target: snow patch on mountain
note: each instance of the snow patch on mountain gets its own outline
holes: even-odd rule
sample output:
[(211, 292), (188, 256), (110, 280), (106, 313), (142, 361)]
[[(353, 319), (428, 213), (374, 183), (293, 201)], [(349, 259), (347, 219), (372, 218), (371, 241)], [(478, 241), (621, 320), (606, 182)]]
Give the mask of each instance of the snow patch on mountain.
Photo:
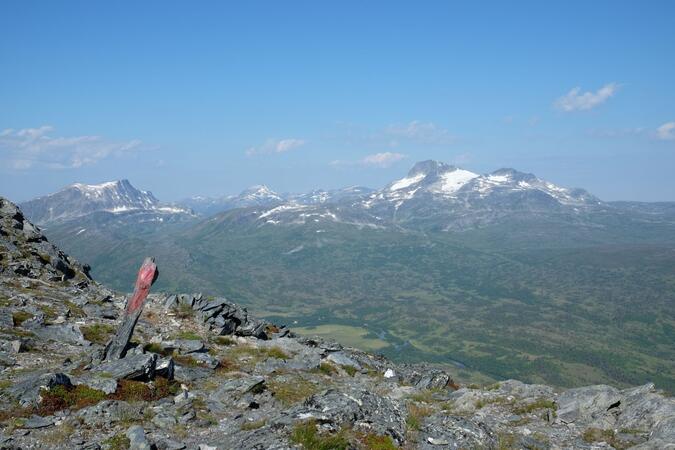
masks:
[(462, 169), (457, 169), (441, 174), (438, 182), (431, 186), (430, 191), (436, 193), (447, 195), (455, 193), (471, 180), (480, 176), (478, 174)]
[(418, 174), (401, 179), (396, 181), (390, 185), (389, 190), (394, 191), (401, 190), (420, 182), (427, 176), (423, 173), (418, 173)]

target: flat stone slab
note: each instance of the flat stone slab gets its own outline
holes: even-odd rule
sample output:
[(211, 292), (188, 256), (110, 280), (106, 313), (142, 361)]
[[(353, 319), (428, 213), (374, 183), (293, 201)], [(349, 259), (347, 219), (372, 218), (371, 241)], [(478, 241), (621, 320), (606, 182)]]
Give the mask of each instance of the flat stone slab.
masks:
[(149, 353), (143, 354), (129, 355), (124, 358), (117, 360), (106, 361), (92, 369), (92, 372), (104, 373), (111, 378), (116, 380), (125, 379), (150, 379), (154, 378), (158, 355)]

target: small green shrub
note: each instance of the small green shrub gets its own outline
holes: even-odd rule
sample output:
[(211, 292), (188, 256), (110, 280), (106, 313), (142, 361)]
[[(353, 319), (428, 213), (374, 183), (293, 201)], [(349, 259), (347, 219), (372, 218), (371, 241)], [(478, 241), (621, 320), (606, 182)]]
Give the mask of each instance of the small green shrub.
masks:
[(27, 320), (31, 319), (35, 316), (34, 315), (28, 312), (24, 311), (17, 311), (12, 314), (13, 324), (16, 328), (16, 326), (20, 326)]
[(43, 389), (40, 394), (42, 400), (37, 409), (40, 416), (50, 415), (58, 411), (66, 409), (78, 409), (98, 403), (106, 398), (106, 394), (103, 392), (84, 385), (79, 385), (72, 387), (67, 387), (60, 384), (49, 389)]
[(144, 345), (143, 349), (146, 351), (164, 356), (166, 356), (170, 355), (170, 352), (164, 349), (160, 344), (156, 343), (149, 343), (145, 345)]
[(553, 401), (542, 398), (535, 400), (534, 402), (519, 406), (513, 409), (513, 412), (520, 415), (530, 413), (536, 410), (541, 409), (546, 409), (557, 410), (557, 404)]
[(192, 357), (188, 355), (182, 355), (175, 352), (172, 355), (173, 360), (178, 364), (187, 367), (200, 367), (200, 362)]
[(317, 372), (326, 375), (330, 376), (337, 373), (337, 371), (336, 367), (332, 364), (326, 362), (322, 362), (315, 370)]
[(284, 352), (281, 348), (275, 346), (267, 349), (267, 353), (269, 357), (271, 357), (279, 359), (286, 360), (290, 358), (290, 356)]
[(362, 437), (360, 440), (363, 444), (366, 450), (397, 450), (397, 448), (390, 436), (385, 436), (373, 434), (369, 434)]
[(163, 377), (157, 377), (152, 384), (131, 380), (119, 380), (116, 392), (110, 396), (114, 399), (126, 401), (147, 401), (145, 402), (155, 401), (168, 396), (172, 396), (177, 394), (180, 388), (178, 383), (174, 381), (170, 381)]
[(236, 345), (237, 342), (233, 338), (225, 336), (218, 336), (213, 339), (214, 344), (225, 346), (229, 346)]
[(128, 380), (119, 380), (117, 390), (113, 395), (117, 400), (130, 401), (151, 401), (153, 397), (153, 393), (150, 387), (146, 383), (138, 381)]
[(483, 398), (476, 401), (475, 404), (476, 409), (480, 409), (490, 404), (496, 404), (500, 405), (505, 404), (512, 404), (514, 400), (510, 400), (506, 397), (495, 397), (491, 398)]
[(266, 420), (265, 419), (261, 419), (261, 420), (250, 422), (246, 422), (241, 425), (240, 429), (243, 431), (248, 431), (258, 429), (262, 427), (266, 424)]
[(175, 340), (176, 339), (195, 340), (202, 340), (202, 337), (198, 334), (192, 331), (182, 331), (174, 335)]
[(235, 362), (228, 358), (225, 357), (218, 360), (219, 364), (217, 368), (216, 367), (216, 372), (226, 373), (229, 372), (233, 372), (239, 370), (239, 365)]
[(616, 449), (621, 450), (628, 448), (619, 441), (618, 441), (613, 430), (604, 430), (597, 428), (588, 428), (582, 435), (582, 439), (586, 442), (590, 443), (599, 442), (605, 442), (610, 445)]
[(347, 365), (342, 365), (341, 367), (348, 375), (352, 377), (356, 374), (357, 370), (355, 367)]
[(103, 444), (107, 446), (109, 450), (128, 450), (130, 447), (130, 441), (128, 437), (124, 434), (120, 433), (107, 439), (103, 441)]
[(299, 423), (295, 425), (291, 434), (290, 438), (293, 443), (300, 445), (305, 449), (310, 450), (346, 450), (351, 445), (343, 432), (335, 434), (320, 434), (316, 427), (316, 421), (310, 419), (310, 421)]
[(180, 304), (176, 310), (176, 317), (180, 318), (181, 319), (189, 318), (194, 316), (194, 311), (192, 307), (186, 304)]
[(81, 318), (86, 316), (86, 315), (83, 309), (78, 305), (70, 301), (67, 300), (63, 302), (68, 308), (72, 317), (77, 318)]
[(406, 419), (406, 423), (409, 429), (415, 431), (419, 431), (422, 426), (424, 418), (432, 414), (433, 410), (426, 406), (420, 406), (413, 403), (408, 403), (408, 415)]

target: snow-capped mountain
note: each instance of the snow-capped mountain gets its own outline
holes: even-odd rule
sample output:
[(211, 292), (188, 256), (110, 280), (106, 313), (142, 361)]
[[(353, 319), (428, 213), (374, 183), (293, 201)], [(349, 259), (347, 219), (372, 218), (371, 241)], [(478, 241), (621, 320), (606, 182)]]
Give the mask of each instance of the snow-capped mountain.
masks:
[(390, 226), (419, 228), (452, 229), (480, 226), (510, 215), (577, 214), (606, 205), (583, 189), (568, 189), (538, 178), (532, 174), (519, 172), (513, 169), (500, 169), (491, 173), (482, 175), (437, 161), (424, 161), (415, 164), (405, 177), (391, 182), (382, 189), (338, 201), (328, 200), (311, 202), (301, 201), (304, 197), (291, 198), (286, 202), (270, 208), (262, 209), (251, 215), (258, 224), (293, 224), (329, 221), (373, 227), (385, 227)]
[(238, 208), (257, 207), (270, 207), (285, 204), (317, 205), (361, 198), (375, 191), (367, 187), (355, 186), (332, 190), (317, 189), (306, 193), (295, 194), (291, 193), (281, 194), (274, 191), (264, 185), (257, 185), (244, 190), (240, 194), (217, 198), (198, 196), (179, 201), (177, 204), (191, 209), (201, 215), (208, 216)]
[(94, 213), (102, 212), (116, 214), (143, 212), (150, 212), (154, 214), (169, 215), (177, 214), (182, 215), (192, 215), (191, 211), (185, 208), (161, 204), (157, 198), (150, 192), (137, 189), (127, 180), (118, 180), (95, 185), (90, 185), (78, 183), (71, 185), (55, 193), (25, 202), (20, 205), (25, 214), (35, 223), (42, 224), (67, 221)]
[(242, 191), (240, 194), (215, 198), (211, 197), (197, 196), (182, 200), (177, 203), (179, 206), (187, 207), (204, 216), (208, 216), (232, 209), (256, 206), (268, 206), (282, 203), (287, 200), (281, 195), (275, 192), (265, 185), (256, 185)]
[(539, 196), (543, 200), (547, 200), (564, 205), (582, 206), (599, 204), (599, 200), (581, 189), (568, 189), (540, 179), (532, 174), (520, 172), (513, 169), (500, 169), (488, 174), (482, 175), (437, 161), (425, 161), (415, 164), (406, 177), (393, 182), (372, 196), (366, 204), (367, 207), (381, 200), (393, 203), (397, 209), (407, 201), (419, 197), (430, 196), (449, 201), (477, 201), (500, 197), (504, 200), (504, 196)]
[(345, 188), (330, 190), (319, 189), (311, 191), (307, 193), (299, 194), (290, 194), (286, 196), (286, 200), (290, 202), (306, 205), (318, 205), (322, 204), (356, 200), (365, 197), (376, 190), (367, 187), (359, 186), (351, 186)]

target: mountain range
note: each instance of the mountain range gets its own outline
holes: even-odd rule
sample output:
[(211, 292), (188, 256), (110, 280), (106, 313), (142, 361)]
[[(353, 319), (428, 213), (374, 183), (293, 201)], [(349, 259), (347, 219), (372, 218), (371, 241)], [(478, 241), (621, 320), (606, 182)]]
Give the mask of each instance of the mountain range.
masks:
[(21, 207), (32, 220), (39, 224), (60, 223), (94, 213), (127, 214), (154, 214), (159, 217), (178, 216), (206, 217), (234, 209), (255, 208), (250, 218), (260, 224), (298, 223), (328, 221), (375, 227), (390, 226), (439, 229), (443, 230), (473, 228), (512, 214), (553, 214), (564, 213), (576, 215), (605, 209), (609, 206), (582, 189), (568, 189), (540, 179), (534, 175), (510, 169), (502, 169), (482, 175), (437, 161), (423, 161), (414, 165), (406, 177), (392, 182), (380, 190), (357, 186), (334, 190), (320, 189), (300, 194), (280, 194), (263, 185), (252, 186), (239, 194), (216, 198), (197, 196), (169, 204), (162, 204), (150, 192), (137, 189), (126, 180), (109, 182), (98, 185), (73, 184), (56, 193), (23, 203)]
[(124, 181), (89, 187), (73, 185), (60, 192), (20, 205), (28, 217), (40, 225), (50, 240), (93, 268), (93, 276), (118, 289), (128, 292), (138, 254), (154, 254), (163, 270), (158, 289), (225, 295), (246, 305), (260, 316), (325, 333), (402, 361), (431, 361), (451, 363), (474, 376), (498, 379), (510, 377), (564, 386), (608, 382), (626, 385), (655, 380), (666, 389), (675, 390), (675, 274), (675, 203), (605, 202), (582, 189), (570, 189), (509, 168), (482, 175), (434, 160), (416, 163), (406, 175), (379, 189), (355, 187), (298, 194), (280, 194), (260, 185), (236, 195), (217, 199), (195, 198), (167, 205)]

